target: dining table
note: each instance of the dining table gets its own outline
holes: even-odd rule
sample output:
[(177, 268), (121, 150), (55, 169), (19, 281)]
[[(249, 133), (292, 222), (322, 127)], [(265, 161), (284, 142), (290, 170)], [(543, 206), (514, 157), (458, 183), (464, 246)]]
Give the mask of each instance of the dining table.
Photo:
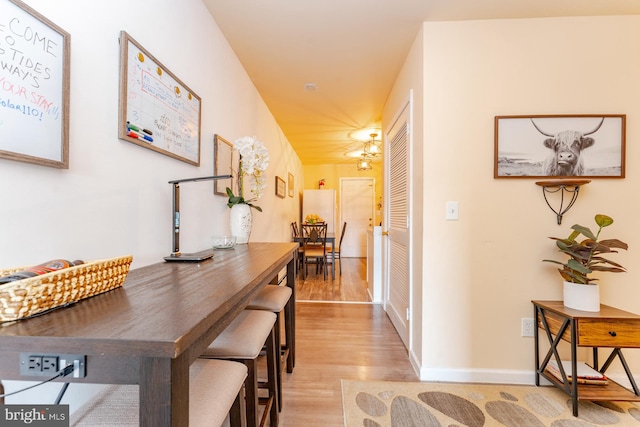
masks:
[(298, 245), (292, 242), (278, 243), (252, 243), (237, 245), (231, 249), (214, 250), (213, 258), (199, 262), (161, 262), (131, 270), (121, 287), (35, 317), (0, 324), (0, 379), (40, 381), (43, 377), (25, 376), (20, 373), (20, 354), (71, 354), (86, 355), (85, 377), (66, 376), (55, 381), (106, 384), (139, 384), (139, 413), (140, 426), (189, 426), (189, 367), (212, 342), (268, 283), (273, 283), (286, 268), (286, 285), (292, 288), (291, 302), (295, 304), (295, 267)]
[[(335, 279), (335, 232), (327, 232), (326, 237), (326, 242), (331, 245), (332, 263), (331, 261), (332, 271), (332, 278)], [(301, 245), (304, 244), (304, 238), (300, 235), (293, 238), (293, 241)]]

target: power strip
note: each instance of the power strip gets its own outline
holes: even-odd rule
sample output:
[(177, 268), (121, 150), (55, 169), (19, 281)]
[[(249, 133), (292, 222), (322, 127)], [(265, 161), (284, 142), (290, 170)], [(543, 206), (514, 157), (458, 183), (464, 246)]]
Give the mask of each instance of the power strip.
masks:
[(86, 377), (86, 355), (68, 354), (44, 354), (20, 353), (20, 374), (24, 376), (53, 376), (68, 365), (73, 365), (74, 369), (71, 377), (80, 378)]

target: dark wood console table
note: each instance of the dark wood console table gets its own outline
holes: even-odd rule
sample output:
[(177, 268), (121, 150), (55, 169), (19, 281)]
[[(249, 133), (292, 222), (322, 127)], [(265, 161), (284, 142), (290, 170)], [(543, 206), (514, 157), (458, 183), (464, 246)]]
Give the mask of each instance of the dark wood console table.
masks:
[[(578, 416), (578, 400), (601, 401), (640, 401), (640, 393), (629, 367), (622, 353), (622, 348), (640, 348), (640, 316), (601, 304), (600, 312), (590, 312), (571, 309), (564, 306), (562, 301), (533, 301), (536, 327), (534, 331), (535, 347), (535, 384), (539, 386), (541, 376), (568, 394), (572, 398), (573, 415)], [(560, 380), (546, 370), (549, 361), (553, 358), (561, 359), (557, 347), (561, 340), (570, 342), (572, 371), (577, 373), (577, 347), (593, 347), (593, 368), (604, 374), (616, 357), (620, 360), (633, 390), (633, 392), (609, 379), (609, 385), (594, 385), (580, 384), (576, 381), (569, 382), (566, 378), (571, 372), (565, 372), (565, 381)], [(540, 362), (539, 330), (544, 331), (550, 347), (544, 359)], [(598, 361), (598, 351), (600, 347), (613, 349), (600, 369)]]
[(123, 287), (79, 302), (69, 307), (56, 310), (41, 316), (10, 323), (0, 324), (0, 378), (16, 380), (40, 380), (45, 378), (19, 376), (19, 356), (21, 352), (57, 354), (87, 354), (86, 378), (66, 377), (60, 381), (113, 384), (140, 384), (140, 425), (152, 427), (165, 426), (189, 426), (189, 366), (260, 290), (287, 267), (287, 283), (294, 291), (292, 298), (295, 302), (295, 263), (298, 247), (296, 243), (249, 243), (230, 250), (216, 250), (213, 259), (197, 263), (160, 263), (131, 270)]

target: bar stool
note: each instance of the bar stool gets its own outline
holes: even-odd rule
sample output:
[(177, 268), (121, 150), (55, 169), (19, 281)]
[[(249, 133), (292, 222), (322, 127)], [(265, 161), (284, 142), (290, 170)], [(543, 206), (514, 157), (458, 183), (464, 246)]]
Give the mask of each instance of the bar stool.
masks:
[[(230, 323), (199, 357), (205, 359), (224, 359), (244, 363), (248, 370), (247, 377), (245, 381), (245, 392), (247, 423), (247, 427), (263, 426), (269, 414), (271, 427), (277, 427), (278, 423), (277, 392), (277, 363), (275, 345), (275, 325), (277, 316), (271, 312), (256, 310), (244, 310)], [(266, 344), (267, 372), (267, 380), (265, 384), (258, 384), (258, 357)], [(258, 399), (258, 387), (268, 389), (268, 399)], [(265, 409), (262, 419), (259, 419), (259, 403), (264, 403)]]
[[(283, 365), (286, 364), (287, 373), (293, 372), (294, 362), (293, 358), (294, 354), (294, 341), (293, 312), (294, 306), (291, 302), (292, 289), (287, 286), (273, 285), (268, 285), (248, 304), (247, 309), (252, 310), (262, 310), (272, 312), (277, 315), (275, 326), (275, 338), (276, 346), (279, 350), (280, 357), (277, 371), (278, 379), (278, 409), (282, 411), (282, 402), (283, 398), (282, 389), (282, 375)], [(281, 335), (281, 327), (280, 314), (284, 313), (285, 327), (285, 341), (283, 345)]]
[[(201, 360), (194, 361), (189, 370), (189, 426), (221, 426), (229, 415), (231, 427), (239, 427), (243, 425), (243, 387), (247, 374), (247, 368), (243, 364), (224, 360)], [(97, 425), (139, 426), (139, 385), (111, 385), (71, 414), (69, 426), (77, 427), (84, 426), (93, 427)]]

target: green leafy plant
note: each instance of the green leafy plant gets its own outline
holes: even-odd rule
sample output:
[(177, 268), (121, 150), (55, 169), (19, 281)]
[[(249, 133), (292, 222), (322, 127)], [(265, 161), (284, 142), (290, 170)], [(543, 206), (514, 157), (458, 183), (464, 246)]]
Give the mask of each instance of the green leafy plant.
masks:
[[(559, 251), (569, 256), (568, 262), (562, 262), (546, 259), (542, 261), (562, 265), (558, 270), (563, 279), (568, 282), (588, 285), (597, 279), (588, 276), (595, 271), (619, 273), (627, 270), (619, 264), (603, 257), (602, 254), (617, 253), (617, 249), (627, 250), (627, 244), (617, 239), (598, 240), (602, 229), (609, 226), (614, 222), (611, 217), (598, 213), (595, 217), (595, 221), (599, 228), (595, 235), (588, 227), (576, 224), (570, 228), (574, 231), (566, 238), (548, 237), (555, 241)], [(582, 235), (586, 238), (580, 241), (576, 240)]]
[(253, 200), (249, 201), (245, 200), (244, 197), (240, 196), (235, 196), (232, 191), (228, 186), (226, 190), (227, 195), (229, 199), (227, 205), (230, 208), (237, 204), (246, 204), (260, 212), (262, 212), (262, 208), (251, 203), (249, 203)]

